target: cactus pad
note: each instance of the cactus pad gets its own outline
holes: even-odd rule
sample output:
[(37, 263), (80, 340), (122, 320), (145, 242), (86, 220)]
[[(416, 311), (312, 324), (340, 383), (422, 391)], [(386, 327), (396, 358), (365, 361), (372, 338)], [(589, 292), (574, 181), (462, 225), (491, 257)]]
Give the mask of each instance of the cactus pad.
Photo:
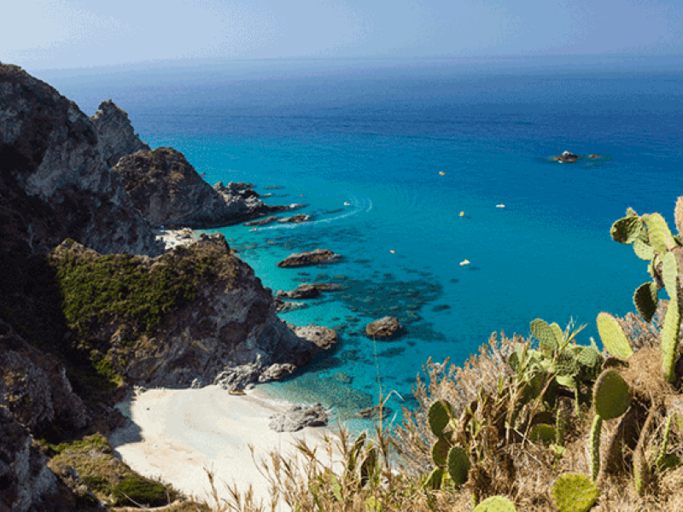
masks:
[(671, 252), (668, 252), (662, 256), (662, 279), (668, 294), (671, 299), (677, 297), (678, 267), (675, 255)]
[(683, 234), (683, 198), (679, 197), (677, 200), (674, 212), (675, 223), (679, 234)]
[(467, 480), (468, 474), (471, 464), (468, 453), (461, 446), (453, 446), (448, 453), (447, 465), (448, 463), (448, 472), (453, 482), (457, 486), (462, 486)]
[(437, 400), (431, 404), (428, 413), (428, 423), (433, 434), (438, 437), (442, 436), (444, 428), (447, 426), (451, 417), (453, 409), (450, 403), (445, 400)]
[(564, 337), (558, 325), (556, 330), (542, 319), (536, 319), (531, 322), (531, 329), (532, 333), (539, 341), (541, 350), (546, 353), (550, 352), (551, 353), (559, 348), (564, 341)]
[(670, 383), (674, 382), (676, 377), (675, 370), (675, 363), (677, 352), (678, 338), (680, 327), (680, 308), (675, 295), (670, 301), (667, 310), (661, 334), (662, 358), (662, 367), (665, 380)]
[(665, 220), (659, 213), (653, 213), (642, 217), (647, 227), (650, 240), (652, 247), (658, 252), (663, 254), (672, 249), (677, 245)]
[(630, 244), (635, 242), (638, 238), (643, 228), (643, 223), (639, 216), (628, 216), (615, 221), (610, 230), (612, 238), (616, 241), (623, 244)]
[(601, 431), (603, 419), (596, 413), (591, 430), (591, 444), (590, 448), (591, 468), (591, 476), (593, 481), (597, 480), (600, 470), (600, 453)]
[(581, 350), (576, 357), (577, 362), (582, 366), (590, 371), (594, 371), (601, 367), (603, 362), (603, 358), (598, 349), (592, 346), (583, 346)]
[(588, 477), (584, 475), (573, 473), (567, 473), (560, 476), (556, 481), (552, 489), (552, 495), (556, 505), (560, 512), (587, 512), (593, 505), (598, 498), (599, 492), (594, 482)]
[(654, 250), (650, 244), (638, 239), (633, 244), (633, 248), (634, 252), (638, 258), (648, 261), (653, 259), (655, 254)]
[(657, 283), (650, 281), (640, 286), (633, 295), (633, 300), (638, 312), (645, 321), (649, 323), (657, 310), (658, 294)]
[(491, 496), (480, 503), (475, 507), (473, 512), (517, 512), (517, 510), (512, 502), (507, 498), (500, 496)]
[(597, 321), (598, 332), (605, 348), (610, 354), (624, 359), (627, 359), (634, 353), (620, 325), (614, 317), (608, 313), (602, 312), (598, 314)]
[(628, 385), (616, 370), (609, 369), (602, 372), (595, 383), (593, 391), (593, 398), (596, 414), (605, 419), (611, 419), (619, 417), (627, 410), (630, 405), (631, 401)]
[(448, 453), (453, 443), (442, 437), (437, 440), (433, 445), (431, 451), (432, 459), (434, 463), (438, 466), (446, 466), (447, 462)]

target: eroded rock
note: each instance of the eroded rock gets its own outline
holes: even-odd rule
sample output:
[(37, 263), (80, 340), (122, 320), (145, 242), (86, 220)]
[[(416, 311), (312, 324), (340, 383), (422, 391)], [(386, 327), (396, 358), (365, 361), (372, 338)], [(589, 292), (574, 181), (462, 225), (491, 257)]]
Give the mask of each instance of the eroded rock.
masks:
[(379, 339), (394, 339), (403, 333), (404, 329), (403, 327), (397, 318), (387, 316), (372, 322), (366, 326), (366, 335), (369, 337)]
[(277, 266), (283, 268), (292, 268), (317, 265), (320, 264), (334, 262), (340, 260), (341, 256), (329, 250), (321, 249), (316, 249), (315, 251), (296, 253), (289, 256), (283, 260), (277, 263)]
[(268, 426), (277, 432), (295, 432), (306, 427), (310, 427), (323, 426), (327, 425), (329, 415), (320, 402), (312, 405), (295, 405), (288, 408), (281, 414), (271, 416), (271, 421)]
[(294, 326), (288, 324), (296, 335), (313, 343), (321, 349), (326, 350), (330, 349), (338, 340), (338, 336), (335, 331), (327, 327), (314, 325), (300, 326)]
[(112, 167), (124, 156), (132, 154), (140, 150), (150, 150), (149, 146), (141, 140), (134, 130), (126, 112), (118, 106), (110, 99), (101, 103), (97, 112), (90, 118), (96, 128), (103, 156), (108, 166)]

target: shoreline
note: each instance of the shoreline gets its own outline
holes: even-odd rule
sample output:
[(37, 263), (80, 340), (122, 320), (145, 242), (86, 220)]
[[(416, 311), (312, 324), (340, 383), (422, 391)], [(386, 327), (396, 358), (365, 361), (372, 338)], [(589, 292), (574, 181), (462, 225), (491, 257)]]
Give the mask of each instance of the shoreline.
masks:
[[(297, 432), (277, 433), (268, 426), (272, 415), (282, 411), (290, 404), (270, 399), (263, 393), (253, 389), (240, 396), (235, 396), (215, 384), (198, 389), (173, 389), (159, 388), (142, 391), (116, 405), (131, 421), (125, 426), (111, 433), (109, 439), (117, 455), (135, 471), (147, 477), (158, 478), (183, 494), (200, 500), (211, 501), (211, 487), (205, 469), (213, 470), (219, 499), (231, 499), (227, 486), (234, 486), (244, 494), (251, 484), (256, 501), (262, 500), (264, 504), (270, 504), (270, 486), (260, 467), (260, 461), (274, 451), (292, 459), (297, 452), (294, 443), (303, 439), (312, 449), (318, 447), (318, 453), (325, 453), (325, 437), (337, 438), (328, 427), (307, 427)], [(250, 452), (249, 444), (254, 446), (254, 458)], [(279, 510), (287, 510), (286, 504), (281, 504)]]

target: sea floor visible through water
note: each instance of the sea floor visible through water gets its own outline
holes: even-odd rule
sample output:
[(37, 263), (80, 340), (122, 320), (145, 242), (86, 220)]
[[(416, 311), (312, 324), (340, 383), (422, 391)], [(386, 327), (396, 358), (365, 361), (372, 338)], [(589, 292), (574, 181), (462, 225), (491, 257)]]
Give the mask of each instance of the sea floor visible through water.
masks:
[[(461, 364), (494, 332), (529, 334), (529, 323), (538, 316), (549, 322), (587, 324), (578, 342), (598, 341), (595, 319), (600, 310), (622, 315), (634, 309), (631, 300), (634, 289), (647, 280), (646, 263), (610, 238), (609, 227), (630, 206), (640, 213), (659, 211), (671, 222), (674, 202), (682, 190), (683, 138), (683, 66), (672, 60), (603, 58), (565, 59), (560, 63), (547, 59), (495, 59), (476, 61), (307, 62), (281, 66), (265, 63), (221, 64), (208, 68), (135, 70), (102, 74), (44, 75), (46, 79), (92, 115), (100, 101), (111, 98), (128, 113), (139, 135), (153, 147), (170, 146), (182, 151), (208, 182), (251, 182), (270, 204), (306, 203), (297, 213), (313, 214), (312, 222), (252, 228), (240, 225), (217, 229), (271, 290), (290, 290), (302, 283), (338, 283), (345, 288), (308, 301), (306, 308), (280, 315), (293, 324), (321, 324), (335, 329), (342, 337), (337, 347), (288, 381), (262, 386), (267, 393), (294, 401), (322, 402), (354, 429), (368, 426), (354, 415), (392, 393), (387, 405), (395, 412), (415, 405), (411, 389), (427, 358)], [(329, 249), (343, 256), (340, 262), (308, 268), (280, 269), (275, 264), (291, 253), (318, 248)], [(406, 327), (406, 335), (394, 341), (373, 341), (364, 335), (365, 324), (384, 316), (396, 316)], [(552, 158), (568, 150), (581, 156), (576, 164), (560, 164)]]

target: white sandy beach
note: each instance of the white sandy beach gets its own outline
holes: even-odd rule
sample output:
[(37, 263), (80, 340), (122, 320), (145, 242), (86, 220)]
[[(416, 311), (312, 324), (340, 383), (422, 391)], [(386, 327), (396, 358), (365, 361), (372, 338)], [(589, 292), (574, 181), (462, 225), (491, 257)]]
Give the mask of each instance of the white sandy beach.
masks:
[[(253, 487), (255, 496), (263, 499), (264, 505), (270, 502), (269, 483), (258, 470), (249, 450), (249, 444), (254, 445), (256, 461), (266, 457), (273, 450), (286, 454), (293, 454), (295, 440), (304, 439), (312, 447), (321, 443), (326, 430), (308, 427), (296, 433), (277, 433), (269, 428), (270, 416), (284, 409), (285, 405), (261, 397), (252, 391), (243, 396), (233, 396), (218, 386), (213, 385), (198, 389), (171, 390), (167, 389), (153, 389), (137, 394), (130, 404), (130, 414), (133, 424), (114, 433), (110, 438), (115, 450), (130, 467), (144, 476), (159, 478), (185, 494), (209, 501), (210, 487), (204, 468), (212, 468), (215, 472), (219, 496), (225, 499), (229, 497), (225, 484), (236, 484), (239, 490), (246, 491), (250, 483)], [(280, 509), (284, 512), (286, 508), (283, 504)]]
[(177, 247), (191, 244), (196, 238), (194, 230), (187, 228), (181, 228), (179, 229), (155, 229), (155, 238), (164, 243), (166, 251)]

